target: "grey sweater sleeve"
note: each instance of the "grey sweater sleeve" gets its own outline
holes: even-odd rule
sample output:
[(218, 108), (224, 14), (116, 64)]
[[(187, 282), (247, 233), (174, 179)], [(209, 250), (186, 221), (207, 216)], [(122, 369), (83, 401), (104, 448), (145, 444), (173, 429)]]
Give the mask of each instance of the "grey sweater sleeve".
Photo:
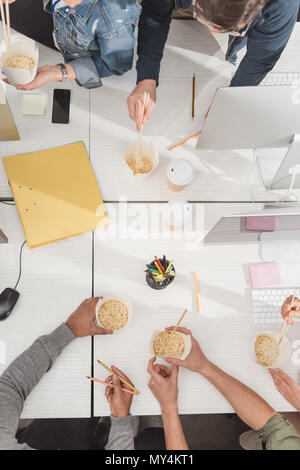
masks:
[(130, 415), (123, 418), (110, 417), (111, 421), (111, 427), (108, 441), (105, 447), (106, 450), (134, 450), (134, 438), (137, 433), (139, 425), (139, 417)]
[(7, 449), (21, 450), (23, 449), (32, 449), (25, 444), (18, 444), (15, 437), (24, 403), (27, 397), (42, 377), (52, 366), (55, 360), (66, 346), (76, 337), (64, 323), (48, 335), (39, 337), (28, 349), (15, 359), (3, 373), (0, 379), (0, 450)]

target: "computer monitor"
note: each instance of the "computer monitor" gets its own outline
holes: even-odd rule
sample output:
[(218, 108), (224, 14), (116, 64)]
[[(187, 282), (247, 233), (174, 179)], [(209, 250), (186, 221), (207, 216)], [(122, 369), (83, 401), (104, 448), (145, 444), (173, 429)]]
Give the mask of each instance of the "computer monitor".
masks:
[(197, 149), (206, 149), (250, 149), (287, 147), (295, 134), (300, 134), (300, 105), (296, 98), (296, 89), (292, 86), (277, 86), (261, 87), (235, 87), (219, 88), (216, 92), (210, 109), (198, 139)]
[(283, 204), (280, 208), (267, 203), (262, 210), (254, 210), (250, 212), (224, 215), (204, 238), (204, 244), (231, 244), (256, 243), (261, 240), (262, 234), (268, 233), (273, 241), (280, 240), (287, 236), (291, 240), (298, 239), (300, 244), (300, 204)]

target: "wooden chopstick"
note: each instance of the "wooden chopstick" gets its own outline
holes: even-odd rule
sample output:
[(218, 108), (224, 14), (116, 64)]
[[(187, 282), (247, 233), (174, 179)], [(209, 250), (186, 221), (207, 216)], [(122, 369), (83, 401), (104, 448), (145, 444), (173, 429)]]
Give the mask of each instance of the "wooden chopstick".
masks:
[(200, 297), (199, 288), (198, 275), (196, 270), (195, 272), (195, 283), (196, 291), (197, 307), (197, 312), (200, 313)]
[(188, 309), (185, 309), (178, 321), (176, 325), (173, 329), (173, 331), (177, 331), (176, 330), (179, 326), (182, 320), (188, 311)]
[(136, 392), (136, 394), (137, 394), (141, 393), (132, 385), (120, 376), (116, 374), (113, 370), (106, 365), (104, 363), (97, 359), (97, 362), (109, 372), (113, 374), (113, 375), (117, 375), (118, 379), (127, 385), (128, 387)]
[[(109, 387), (114, 388), (114, 385), (101, 380), (96, 378), (87, 376), (86, 378), (90, 380), (95, 382), (100, 383)], [(132, 390), (127, 390), (129, 389), (122, 388), (123, 391), (130, 394), (136, 395), (136, 392)]]
[(182, 141), (176, 144), (169, 148), (169, 151), (171, 151), (180, 146), (182, 146), (182, 145), (195, 137), (200, 135), (201, 131), (199, 131), (194, 134), (188, 137)]
[(10, 24), (10, 13), (8, 0), (6, 0), (6, 14), (7, 30), (8, 44), (8, 48), (10, 48), (11, 39)]
[[(139, 133), (138, 144), (138, 148), (137, 157), (138, 155), (137, 162), (137, 169), (140, 169), (141, 165), (141, 155), (142, 141), (143, 123), (141, 129)], [(150, 96), (149, 92), (144, 91), (143, 102), (143, 104), (142, 113), (144, 119), (144, 115), (149, 103), (150, 97)]]
[(195, 110), (195, 81), (196, 77), (194, 72), (192, 82), (192, 120), (194, 120)]
[[(282, 331), (278, 344), (280, 345), (281, 342), (284, 337), (285, 336), (290, 325), (286, 321)], [(298, 288), (296, 288), (293, 294), (290, 310), (292, 310), (292, 309), (297, 292), (298, 292)]]
[(1, 18), (3, 30), (4, 38), (6, 46), (6, 50), (8, 50), (8, 38), (6, 28), (6, 22), (2, 0), (0, 2), (0, 6)]

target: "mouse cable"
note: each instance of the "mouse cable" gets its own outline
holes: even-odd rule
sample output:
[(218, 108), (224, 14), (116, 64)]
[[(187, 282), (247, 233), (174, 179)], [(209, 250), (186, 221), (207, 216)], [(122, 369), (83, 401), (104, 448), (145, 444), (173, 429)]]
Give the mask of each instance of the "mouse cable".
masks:
[(24, 246), (26, 242), (26, 240), (24, 240), (23, 244), (21, 246), (19, 254), (19, 274), (17, 282), (14, 288), (14, 290), (16, 289), (19, 283), (21, 277), (22, 269), (22, 251)]

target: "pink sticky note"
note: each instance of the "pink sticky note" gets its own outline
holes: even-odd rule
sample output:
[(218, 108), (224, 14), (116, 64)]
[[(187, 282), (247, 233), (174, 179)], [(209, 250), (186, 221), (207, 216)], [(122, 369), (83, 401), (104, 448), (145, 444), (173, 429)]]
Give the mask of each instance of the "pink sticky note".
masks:
[(278, 263), (273, 262), (268, 263), (263, 263), (253, 264), (249, 265), (249, 270), (252, 286), (254, 288), (261, 288), (271, 286), (281, 285), (282, 284), (280, 272)]
[(276, 218), (275, 216), (249, 216), (245, 217), (245, 229), (249, 231), (273, 231), (275, 230)]

